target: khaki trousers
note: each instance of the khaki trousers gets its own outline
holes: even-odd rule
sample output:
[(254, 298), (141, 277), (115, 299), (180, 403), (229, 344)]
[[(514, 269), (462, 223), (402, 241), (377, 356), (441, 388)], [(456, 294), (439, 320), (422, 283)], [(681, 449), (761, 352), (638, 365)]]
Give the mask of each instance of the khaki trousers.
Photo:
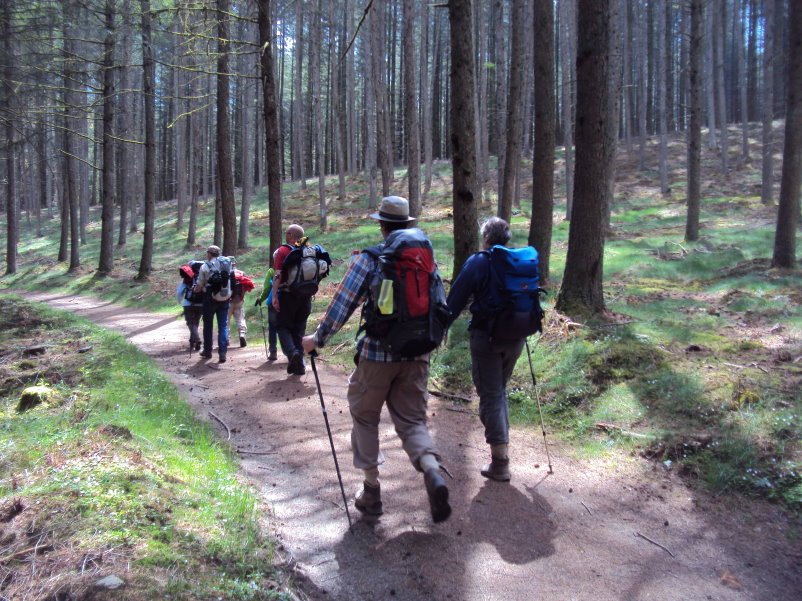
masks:
[(247, 325), (245, 319), (244, 299), (241, 300), (237, 301), (232, 300), (230, 304), (228, 319), (230, 324), (232, 317), (235, 321), (239, 337), (245, 337), (247, 334)]
[(401, 440), (403, 448), (415, 468), (420, 471), (419, 459), (424, 454), (432, 454), (440, 459), (427, 427), (427, 398), (428, 362), (421, 360), (402, 362), (379, 362), (362, 359), (350, 377), (347, 396), (353, 423), (351, 436), (354, 467), (361, 469), (371, 468), (385, 462), (379, 447), (379, 425), (382, 408), (385, 402), (397, 433)]

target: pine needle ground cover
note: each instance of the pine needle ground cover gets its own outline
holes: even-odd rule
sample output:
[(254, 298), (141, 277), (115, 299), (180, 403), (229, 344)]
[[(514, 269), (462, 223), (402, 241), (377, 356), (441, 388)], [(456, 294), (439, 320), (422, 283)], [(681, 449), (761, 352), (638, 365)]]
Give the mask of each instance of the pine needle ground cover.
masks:
[[(210, 429), (198, 422), (156, 365), (120, 337), (78, 319), (7, 295), (0, 297), (0, 383), (2, 389), (0, 413), (0, 596), (11, 599), (86, 598), (103, 576), (114, 575), (126, 583), (115, 594), (116, 599), (291, 599), (280, 566), (274, 566), (274, 542), (266, 533), (254, 492), (237, 476), (235, 462), (215, 440)], [(20, 399), (35, 388), (35, 399), (20, 407)]]

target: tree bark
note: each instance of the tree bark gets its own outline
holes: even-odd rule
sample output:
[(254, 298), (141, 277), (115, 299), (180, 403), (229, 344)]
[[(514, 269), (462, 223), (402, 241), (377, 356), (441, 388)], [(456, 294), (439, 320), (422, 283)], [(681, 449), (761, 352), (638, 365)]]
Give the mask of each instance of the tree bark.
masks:
[(312, 156), (314, 160), (313, 164), (318, 180), (318, 191), (319, 225), (322, 232), (326, 231), (327, 218), (324, 157), (325, 153), (324, 138), (324, 125), (323, 112), (321, 108), (321, 62), (320, 57), (321, 35), (321, 21), (320, 0), (312, 0), (313, 4), (310, 37), (310, 79), (312, 116), (314, 124), (314, 144)]
[(432, 162), (433, 158), (432, 137), (432, 102), (429, 87), (429, 64), (428, 60), (430, 47), (429, 42), (429, 13), (428, 4), (423, 3), (421, 8), (422, 14), (420, 70), (422, 130), (424, 173), (423, 199), (429, 194), (432, 182)]
[(689, 95), (690, 99), (688, 137), (687, 176), (688, 180), (687, 189), (687, 207), (685, 241), (698, 241), (701, 185), (701, 137), (702, 87), (701, 76), (703, 55), (702, 40), (703, 0), (690, 0), (690, 31), (689, 54)]
[(114, 183), (114, 167), (115, 145), (113, 138), (113, 123), (115, 106), (114, 75), (115, 18), (115, 0), (105, 0), (105, 15), (106, 37), (104, 43), (103, 70), (103, 102), (102, 151), (103, 155), (102, 174), (102, 207), (100, 252), (98, 268), (98, 275), (107, 275), (112, 272), (114, 263), (113, 252), (115, 188)]
[(306, 179), (304, 141), (304, 131), (303, 122), (304, 108), (302, 87), (303, 79), (303, 49), (304, 43), (303, 28), (304, 0), (295, 0), (296, 6), (296, 30), (294, 51), (295, 69), (294, 96), (293, 101), (293, 128), (292, 132), (294, 165), (293, 176), (300, 180), (302, 190), (306, 190), (307, 184)]
[[(119, 88), (121, 92), (118, 104), (117, 127), (117, 136), (126, 141), (129, 136), (130, 96), (128, 92), (129, 84), (129, 70), (132, 21), (130, 0), (122, 0), (121, 10), (122, 14), (122, 22), (121, 51), (119, 77)], [(124, 246), (127, 242), (128, 215), (131, 190), (128, 174), (130, 168), (131, 154), (128, 142), (121, 142), (117, 147), (116, 157), (118, 162), (117, 183), (120, 217), (117, 242), (119, 246)]]
[(565, 165), (566, 218), (571, 219), (574, 192), (574, 137), (575, 110), (574, 95), (576, 77), (575, 50), (575, 39), (576, 21), (575, 0), (562, 0), (559, 5), (561, 34), (560, 39), (560, 46), (562, 82), (562, 106), (563, 138)]
[(604, 239), (612, 193), (617, 126), (616, 101), (611, 79), (614, 70), (611, 56), (613, 24), (612, 0), (578, 0), (578, 10), (576, 152), (577, 170), (574, 195), (574, 208), (569, 231), (569, 244), (563, 281), (555, 308), (566, 314), (576, 316), (602, 313), (605, 309), (603, 290), (603, 261)]
[(144, 234), (141, 258), (137, 279), (143, 280), (148, 278), (152, 270), (155, 215), (156, 144), (155, 119), (155, 64), (152, 45), (150, 0), (140, 0), (142, 9), (141, 27), (142, 31), (143, 61), (144, 115), (145, 136), (144, 207)]
[[(659, 170), (661, 194), (667, 198), (670, 194), (668, 178), (667, 135), (666, 113), (667, 109), (666, 86), (666, 55), (664, 46), (656, 51), (657, 63), (656, 85), (657, 101), (657, 108), (656, 115), (659, 138)], [(656, 0), (656, 39), (660, 42), (665, 42), (666, 37), (665, 33), (666, 27), (664, 0)]]
[[(249, 221), (251, 201), (254, 190), (253, 159), (254, 122), (255, 104), (254, 81), (244, 77), (241, 81), (242, 88), (241, 129), (241, 151), (242, 159), (241, 163), (242, 193), (237, 248), (242, 249), (249, 249)], [(252, 54), (241, 56), (245, 73), (249, 76), (254, 75), (255, 67)], [(251, 23), (245, 23), (243, 28), (247, 42), (252, 42), (254, 37)]]
[(763, 69), (762, 112), (762, 161), (761, 202), (765, 205), (773, 204), (773, 111), (774, 98), (773, 93), (773, 68), (776, 49), (774, 42), (774, 28), (770, 25), (774, 22), (775, 0), (764, 0), (764, 36)]
[(553, 193), (555, 134), (556, 121), (554, 48), (555, 44), (554, 19), (554, 8), (551, 0), (535, 0), (534, 13), (534, 32), (535, 132), (532, 178), (532, 212), (529, 231), (528, 243), (536, 248), (539, 254), (541, 279), (544, 283), (549, 281), (550, 257), (553, 219)]
[(788, 60), (787, 95), (784, 152), (776, 230), (772, 262), (772, 267), (791, 268), (796, 267), (796, 234), (800, 211), (800, 185), (802, 181), (802, 63), (799, 59), (802, 54), (802, 0), (789, 0), (789, 57), (796, 57), (796, 60)]
[(69, 271), (73, 271), (80, 267), (80, 250), (79, 195), (77, 156), (77, 145), (75, 137), (77, 102), (75, 89), (78, 79), (75, 64), (77, 54), (74, 33), (75, 8), (74, 3), (70, 0), (64, 4), (64, 45), (63, 49), (64, 63), (64, 85), (65, 119), (64, 143), (66, 158), (65, 196), (69, 209), (70, 252), (69, 259)]
[(463, 264), (476, 249), (478, 242), (478, 213), (476, 191), (476, 150), (474, 110), (474, 59), (471, 34), (472, 6), (471, 0), (449, 0), (448, 5), (451, 36), (451, 69), (450, 76), (452, 96), (450, 116), (451, 120), (452, 162), (453, 174), (454, 256), (453, 278), (457, 277)]
[(17, 196), (15, 172), (15, 151), (14, 147), (15, 131), (14, 109), (13, 105), (14, 93), (13, 87), (15, 58), (12, 43), (12, 12), (14, 8), (12, 0), (7, 0), (3, 5), (0, 17), (3, 22), (3, 47), (5, 58), (3, 72), (3, 86), (4, 90), (3, 107), (4, 119), (6, 123), (6, 187), (7, 191), (6, 206), (7, 217), (6, 274), (14, 274), (17, 270), (18, 227), (17, 208)]
[(718, 0), (717, 5), (714, 5), (714, 31), (715, 85), (717, 89), (717, 116), (720, 133), (721, 168), (723, 173), (729, 173), (729, 138), (727, 128), (728, 124), (724, 59), (724, 55), (726, 24), (726, 0)]
[(373, 0), (370, 18), (370, 30), (373, 90), (375, 102), (377, 158), (378, 166), (382, 174), (382, 196), (389, 195), (393, 178), (392, 169), (392, 158), (389, 143), (392, 134), (389, 127), (388, 112), (388, 97), (386, 81), (382, 28), (383, 24), (382, 15), (384, 10), (382, 0)]
[(217, 120), (216, 135), (218, 194), (220, 204), (223, 230), (222, 245), (222, 254), (227, 255), (235, 255), (237, 247), (236, 209), (234, 190), (231, 150), (231, 129), (229, 111), (230, 91), (229, 82), (230, 78), (229, 71), (230, 34), (229, 27), (229, 0), (217, 0), (217, 21), (218, 49), (217, 72)]
[(264, 117), (266, 150), (265, 154), (269, 204), (270, 242), (269, 255), (271, 264), (273, 252), (283, 243), (281, 180), (281, 155), (280, 151), (279, 118), (277, 103), (274, 57), (274, 42), (272, 34), (271, 0), (258, 0), (258, 18), (261, 54), (260, 59)]
[(506, 154), (502, 179), (499, 186), (498, 216), (509, 223), (511, 220), (513, 201), (515, 194), (515, 184), (520, 168), (524, 92), (524, 83), (523, 64), (525, 51), (524, 46), (524, 33), (526, 22), (525, 2), (514, 2), (512, 16), (512, 31), (509, 90), (507, 105), (506, 138)]
[(420, 180), (420, 137), (417, 102), (418, 98), (418, 89), (416, 68), (417, 62), (415, 54), (416, 32), (415, 24), (416, 18), (416, 0), (404, 0), (403, 7), (403, 43), (405, 78), (405, 113), (406, 129), (405, 129), (408, 160), (408, 198), (410, 214), (417, 217), (421, 215)]

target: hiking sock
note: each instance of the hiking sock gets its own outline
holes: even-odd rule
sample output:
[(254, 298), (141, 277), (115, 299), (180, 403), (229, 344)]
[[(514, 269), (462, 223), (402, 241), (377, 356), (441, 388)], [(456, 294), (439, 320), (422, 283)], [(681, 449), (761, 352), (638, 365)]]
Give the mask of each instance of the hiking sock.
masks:
[(508, 459), (508, 443), (503, 443), (501, 444), (491, 444), (490, 447), (492, 457), (500, 459)]
[(374, 487), (379, 485), (379, 478), (378, 480), (379, 473), (379, 469), (377, 465), (372, 467), (363, 469), (364, 477), (365, 482)]
[(435, 455), (428, 453), (426, 453), (421, 456), (419, 460), (419, 464), (420, 468), (424, 473), (430, 469), (434, 469), (439, 470), (439, 463)]

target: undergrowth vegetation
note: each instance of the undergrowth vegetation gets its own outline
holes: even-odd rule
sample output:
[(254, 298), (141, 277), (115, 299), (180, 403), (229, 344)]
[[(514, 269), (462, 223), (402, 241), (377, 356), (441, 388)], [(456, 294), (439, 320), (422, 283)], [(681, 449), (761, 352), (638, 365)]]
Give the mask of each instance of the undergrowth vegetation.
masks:
[[(115, 599), (147, 599), (166, 594), (172, 599), (288, 599), (280, 566), (274, 567), (274, 543), (261, 522), (255, 494), (237, 475), (235, 462), (214, 438), (211, 429), (200, 423), (156, 365), (117, 334), (109, 333), (71, 315), (53, 312), (13, 296), (0, 296), (0, 375), (3, 391), (0, 412), (0, 568), (0, 596), (11, 599), (57, 599), (80, 598), (94, 587), (99, 573), (116, 575), (127, 583)], [(21, 406), (19, 400), (33, 389), (39, 391), (36, 400)]]

